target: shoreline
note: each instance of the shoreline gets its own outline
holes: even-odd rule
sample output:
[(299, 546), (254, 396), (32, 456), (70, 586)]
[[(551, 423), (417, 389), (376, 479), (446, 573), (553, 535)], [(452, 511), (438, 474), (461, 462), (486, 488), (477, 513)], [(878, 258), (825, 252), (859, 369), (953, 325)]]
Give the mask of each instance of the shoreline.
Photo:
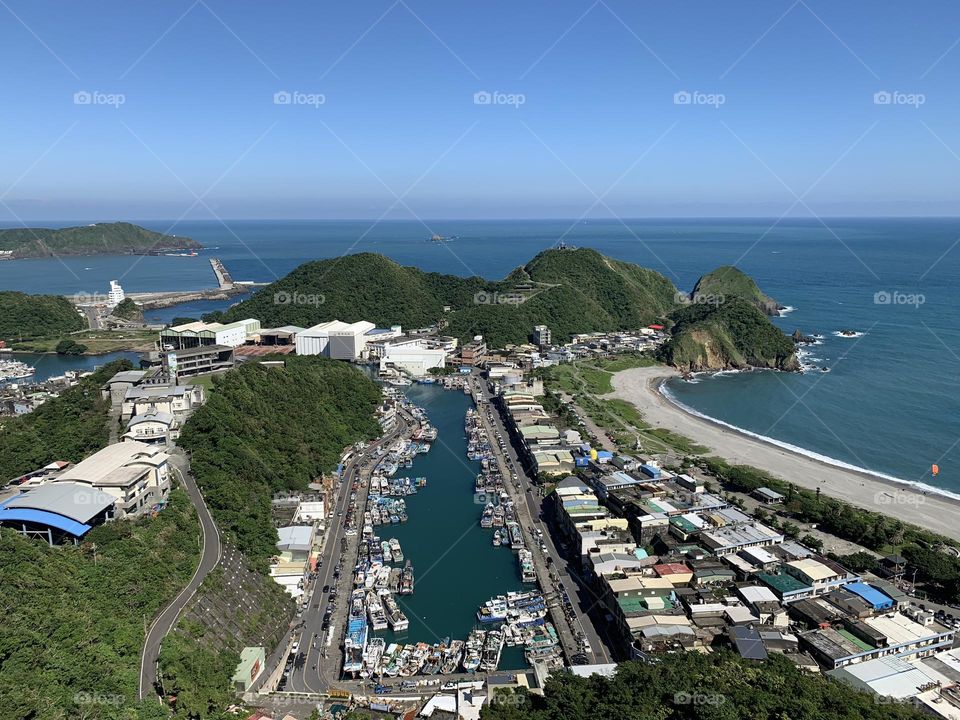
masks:
[(612, 380), (614, 392), (605, 396), (625, 400), (637, 407), (646, 422), (681, 434), (711, 449), (711, 453), (737, 464), (752, 465), (780, 479), (813, 491), (818, 487), (827, 495), (861, 508), (891, 516), (905, 522), (925, 528), (956, 540), (960, 540), (960, 499), (936, 488), (923, 492), (921, 484), (878, 474), (797, 448), (793, 449), (780, 441), (765, 438), (687, 409), (669, 396), (662, 386), (670, 379), (681, 375), (671, 368), (657, 366), (625, 370), (615, 374)]

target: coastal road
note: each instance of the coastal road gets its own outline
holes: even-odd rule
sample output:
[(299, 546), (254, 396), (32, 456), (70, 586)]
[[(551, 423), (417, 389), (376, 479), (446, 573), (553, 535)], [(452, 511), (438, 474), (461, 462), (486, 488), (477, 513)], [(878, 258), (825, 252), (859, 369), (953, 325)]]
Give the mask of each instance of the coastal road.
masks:
[[(527, 543), (539, 565), (547, 564), (551, 569), (551, 576), (556, 575), (555, 586), (543, 588), (545, 592), (563, 589), (571, 600), (575, 618), (572, 629), (578, 630), (590, 645), (590, 651), (585, 654), (595, 663), (611, 663), (611, 656), (588, 614), (574, 602), (579, 597), (588, 610), (598, 606), (598, 598), (585, 582), (578, 583), (566, 569), (566, 564), (555, 545), (548, 529), (542, 536), (542, 542), (548, 548), (545, 554), (531, 537)], [(501, 451), (494, 438), (491, 438), (492, 447), (518, 475), (527, 516), (543, 530), (541, 519), (543, 512), (542, 501), (537, 488), (525, 471), (518, 454), (512, 444), (508, 440), (505, 450)], [(493, 410), (493, 425), (507, 440), (510, 436), (497, 408), (491, 402), (494, 396), (485, 382), (476, 371), (471, 377), (480, 389), (480, 396)], [(511, 495), (516, 495), (508, 474), (504, 479)], [(487, 422), (485, 413), (481, 412), (481, 417)]]
[(89, 329), (93, 330), (97, 330), (101, 329), (101, 320), (99, 310), (93, 306), (83, 306), (81, 309), (89, 324)]
[(207, 574), (219, 564), (222, 550), (220, 535), (191, 473), (188, 460), (183, 451), (173, 450), (170, 455), (170, 463), (196, 509), (202, 532), (202, 545), (200, 562), (190, 581), (156, 618), (147, 633), (141, 656), (140, 677), (138, 699), (142, 700), (153, 694), (157, 676), (157, 663), (162, 641), (175, 624), (184, 607), (189, 603)]

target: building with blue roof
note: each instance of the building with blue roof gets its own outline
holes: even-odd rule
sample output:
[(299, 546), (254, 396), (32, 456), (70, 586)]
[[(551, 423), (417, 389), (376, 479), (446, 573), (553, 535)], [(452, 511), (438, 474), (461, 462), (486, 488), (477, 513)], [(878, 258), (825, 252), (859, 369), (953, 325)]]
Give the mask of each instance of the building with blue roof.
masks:
[(14, 496), (0, 503), (0, 526), (12, 529), (27, 537), (43, 539), (51, 545), (69, 542), (76, 544), (95, 526), (113, 518), (116, 499), (109, 494), (79, 483), (69, 482), (49, 482)]
[(844, 589), (858, 596), (871, 606), (875, 612), (880, 612), (894, 608), (894, 600), (879, 590), (864, 582), (853, 582), (843, 585)]

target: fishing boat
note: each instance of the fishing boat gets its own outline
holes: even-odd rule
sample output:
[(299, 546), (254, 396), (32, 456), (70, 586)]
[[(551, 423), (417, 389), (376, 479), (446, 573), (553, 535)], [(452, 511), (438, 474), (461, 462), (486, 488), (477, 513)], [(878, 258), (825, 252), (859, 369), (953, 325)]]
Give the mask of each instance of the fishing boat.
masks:
[(361, 678), (369, 678), (377, 675), (386, 646), (385, 639), (375, 637), (369, 639), (366, 648), (363, 653), (362, 668), (359, 674)]
[(492, 630), (487, 635), (481, 658), (480, 669), (486, 672), (494, 672), (499, 664), (501, 654), (504, 642), (504, 635), (502, 631), (498, 630)]
[(395, 599), (390, 591), (381, 591), (381, 599), (387, 619), (394, 632), (401, 632), (407, 630), (409, 626), (409, 621), (398, 605)]
[(393, 562), (403, 562), (404, 558), (399, 541), (395, 538), (391, 538), (388, 542), (393, 560)]
[(399, 594), (404, 595), (408, 595), (413, 594), (414, 588), (414, 580), (413, 567), (408, 559), (405, 566), (402, 571), (401, 576)]
[(464, 656), (462, 663), (463, 668), (466, 672), (471, 673), (476, 672), (481, 663), (482, 657), (482, 653), (487, 632), (483, 630), (477, 629), (470, 633), (465, 645)]
[(423, 674), (430, 675), (437, 674), (441, 669), (444, 659), (445, 654), (450, 643), (449, 636), (439, 643), (433, 645), (427, 656), (421, 671)]
[(535, 583), (537, 580), (532, 553), (526, 549), (521, 549), (518, 553), (518, 563), (520, 570), (522, 582), (527, 583)]
[(488, 502), (483, 511), (480, 522), (480, 526), (483, 528), (489, 528), (493, 526), (494, 510), (493, 504)]
[(35, 375), (35, 368), (19, 361), (9, 360), (0, 361), (0, 381), (15, 379), (23, 379)]
[(460, 640), (453, 640), (443, 654), (443, 659), (440, 670), (441, 674), (451, 674), (455, 673), (460, 664), (463, 655), (464, 641)]
[(507, 619), (508, 607), (504, 596), (497, 596), (497, 597), (487, 601), (478, 610), (476, 616), (478, 621), (485, 624), (501, 622)]
[(501, 538), (501, 534), (499, 530), (494, 532), (492, 543), (494, 547), (500, 547), (502, 539)]

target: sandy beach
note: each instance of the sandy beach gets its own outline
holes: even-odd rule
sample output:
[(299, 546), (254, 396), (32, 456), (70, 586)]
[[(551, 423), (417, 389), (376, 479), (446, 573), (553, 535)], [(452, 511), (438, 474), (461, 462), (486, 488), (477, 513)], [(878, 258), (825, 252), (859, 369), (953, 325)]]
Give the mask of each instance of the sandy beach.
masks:
[(679, 374), (667, 366), (632, 369), (616, 373), (612, 382), (615, 392), (604, 397), (616, 397), (634, 404), (649, 424), (677, 432), (711, 449), (711, 453), (735, 463), (752, 465), (798, 486), (811, 489), (819, 487), (824, 494), (844, 500), (856, 506), (886, 514), (955, 539), (960, 539), (960, 503), (947, 497), (924, 493), (905, 483), (899, 483), (870, 474), (840, 467), (797, 453), (691, 414), (664, 397), (658, 388), (666, 380)]

